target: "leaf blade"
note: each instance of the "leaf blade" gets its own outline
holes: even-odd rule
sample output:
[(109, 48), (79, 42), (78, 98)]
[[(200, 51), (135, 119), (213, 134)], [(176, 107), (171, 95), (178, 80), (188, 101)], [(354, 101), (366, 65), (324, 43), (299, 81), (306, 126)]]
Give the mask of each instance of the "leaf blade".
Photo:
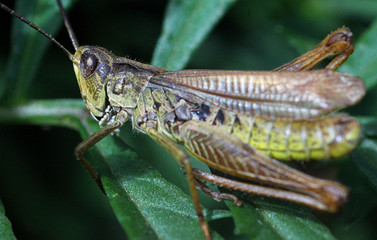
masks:
[[(248, 235), (254, 239), (269, 239), (273, 240), (278, 239), (313, 239), (333, 240), (335, 239), (327, 227), (313, 216), (307, 208), (290, 203), (270, 199), (266, 199), (255, 197), (249, 203), (245, 203), (242, 207), (236, 207), (232, 202), (227, 202), (227, 206), (231, 209), (235, 220), (236, 229), (236, 233)], [(279, 201), (279, 205), (275, 203)]]
[(369, 139), (364, 139), (357, 150), (356, 151), (352, 153), (351, 157), (355, 162), (359, 168), (367, 178), (372, 185), (374, 186), (375, 190), (377, 190), (377, 144), (375, 140)]
[(339, 71), (344, 72), (350, 73), (354, 75), (359, 76), (364, 80), (367, 89), (369, 90), (377, 85), (377, 76), (375, 73), (375, 67), (377, 64), (377, 58), (375, 57), (377, 54), (377, 44), (375, 40), (377, 37), (377, 19), (375, 19), (371, 25), (357, 40), (355, 44), (355, 51), (343, 65), (339, 67)]
[[(98, 172), (103, 178), (104, 187), (108, 192), (108, 197), (118, 219), (127, 233), (134, 239), (169, 239), (173, 236), (177, 239), (203, 239), (203, 235), (190, 197), (173, 184), (167, 181), (153, 168), (145, 161), (139, 158), (136, 153), (126, 146), (120, 139), (108, 136), (95, 145), (98, 151), (89, 152), (90, 159), (94, 166), (97, 166)], [(82, 100), (39, 100), (0, 109), (0, 122), (7, 122), (27, 124), (38, 124), (60, 126), (72, 128), (78, 130), (84, 139), (98, 129), (98, 123), (89, 118)], [(225, 212), (212, 212), (205, 210), (206, 215), (214, 219), (230, 216)], [(222, 239), (219, 235), (213, 232), (214, 239)]]
[(0, 239), (7, 240), (16, 240), (16, 238), (14, 235), (11, 224), (7, 217), (5, 215), (5, 210), (1, 200), (0, 201)]
[(169, 70), (175, 70), (182, 69), (186, 64), (192, 54), (227, 10), (236, 0), (220, 0), (216, 1), (208, 0), (195, 1), (191, 0), (187, 1), (183, 1), (171, 0), (168, 5), (164, 20), (162, 33), (159, 39), (154, 52), (152, 60), (152, 65), (160, 66)]
[[(123, 202), (117, 197), (121, 196), (126, 198), (134, 204), (134, 209), (139, 210), (138, 219), (139, 222), (144, 222), (147, 230), (143, 229), (147, 234), (141, 237), (137, 236), (136, 239), (155, 239), (155, 235), (159, 239), (204, 239), (204, 236), (198, 223), (196, 213), (191, 198), (173, 184), (167, 181), (154, 169), (148, 164), (142, 160), (120, 140), (112, 137), (107, 137), (96, 144), (96, 145), (109, 170), (99, 174), (108, 178), (103, 182), (106, 190), (110, 188), (116, 191), (109, 195), (110, 201), (114, 209), (122, 209), (116, 212), (118, 219), (122, 222), (125, 230), (131, 229), (134, 225), (134, 220), (130, 218)], [(86, 130), (90, 130), (82, 137), (86, 137), (87, 133), (98, 129), (97, 124), (91, 120), (91, 124), (83, 124)], [(219, 235), (214, 234), (214, 239), (222, 239)], [(137, 234), (133, 230), (131, 234)], [(118, 186), (114, 189), (114, 184)], [(140, 235), (140, 230), (136, 232)]]

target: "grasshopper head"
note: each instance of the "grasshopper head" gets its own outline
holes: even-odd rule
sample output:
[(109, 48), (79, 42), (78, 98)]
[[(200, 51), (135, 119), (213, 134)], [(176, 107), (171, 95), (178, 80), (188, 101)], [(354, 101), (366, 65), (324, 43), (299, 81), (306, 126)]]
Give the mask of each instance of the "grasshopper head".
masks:
[(78, 83), (82, 97), (87, 107), (94, 116), (98, 117), (102, 117), (106, 106), (106, 84), (110, 77), (111, 68), (114, 57), (110, 52), (103, 48), (88, 46), (81, 46), (76, 51), (73, 57), (73, 62), (74, 70)]

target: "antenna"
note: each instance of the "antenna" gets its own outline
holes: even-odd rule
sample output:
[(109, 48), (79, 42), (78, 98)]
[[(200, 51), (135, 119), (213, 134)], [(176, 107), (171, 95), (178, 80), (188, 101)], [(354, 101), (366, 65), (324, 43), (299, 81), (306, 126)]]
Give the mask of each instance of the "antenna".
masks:
[[(39, 27), (33, 23), (29, 20), (25, 18), (15, 11), (7, 6), (0, 2), (0, 8), (4, 9), (6, 11), (13, 16), (17, 18), (31, 27), (43, 35), (55, 44), (64, 51), (67, 56), (72, 60), (73, 60), (73, 55), (61, 44), (54, 38)], [(60, 2), (59, 0), (57, 1)]]
[(64, 23), (69, 35), (75, 50), (77, 50), (79, 48), (79, 44), (77, 39), (75, 35), (72, 27), (71, 26), (65, 11), (63, 6), (60, 0), (57, 0), (57, 1), (61, 15), (63, 19)]

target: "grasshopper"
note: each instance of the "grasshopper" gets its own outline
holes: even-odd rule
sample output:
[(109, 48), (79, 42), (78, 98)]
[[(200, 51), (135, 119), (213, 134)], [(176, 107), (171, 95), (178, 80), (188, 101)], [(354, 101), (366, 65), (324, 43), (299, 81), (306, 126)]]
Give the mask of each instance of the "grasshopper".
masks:
[[(355, 104), (360, 101), (365, 94), (365, 86), (361, 78), (334, 71), (353, 53), (352, 34), (348, 28), (342, 27), (331, 33), (312, 50), (273, 71), (243, 71), (197, 70), (170, 71), (122, 57), (116, 56), (104, 48), (92, 46), (80, 46), (68, 21), (60, 0), (56, 0), (75, 50), (74, 55), (43, 30), (0, 2), (0, 7), (38, 31), (53, 42), (64, 51), (72, 63), (82, 97), (93, 118), (97, 120), (101, 128), (78, 145), (75, 150), (75, 154), (104, 192), (100, 177), (84, 156), (88, 149), (108, 135), (118, 131), (127, 121), (131, 121), (134, 129), (148, 135), (172, 154), (185, 170), (191, 194), (200, 225), (206, 239), (211, 239), (209, 228), (202, 212), (196, 187), (217, 200), (229, 199), (239, 206), (242, 202), (233, 194), (216, 192), (208, 188), (205, 182), (210, 182), (222, 187), (249, 193), (291, 201), (322, 211), (335, 212), (345, 203), (348, 193), (347, 187), (333, 181), (320, 179), (307, 175), (285, 165), (277, 160), (288, 161), (326, 160), (345, 156), (358, 146), (361, 136), (361, 129), (359, 123), (349, 115), (332, 113), (338, 110)], [(244, 180), (245, 182), (219, 176), (192, 168), (188, 155), (178, 144), (183, 144), (188, 153), (212, 168)], [(331, 55), (337, 55), (323, 70), (311, 70), (318, 64)], [(262, 187), (246, 181), (263, 183)]]

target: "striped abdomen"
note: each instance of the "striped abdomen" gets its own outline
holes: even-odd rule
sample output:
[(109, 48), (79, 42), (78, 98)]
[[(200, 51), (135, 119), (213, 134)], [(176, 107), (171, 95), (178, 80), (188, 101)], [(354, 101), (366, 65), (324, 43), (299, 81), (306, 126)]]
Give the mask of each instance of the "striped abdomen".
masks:
[(361, 135), (361, 131), (359, 123), (354, 119), (344, 114), (334, 114), (324, 118), (311, 121), (270, 120), (254, 117), (255, 118), (245, 117), (239, 117), (233, 122), (232, 127), (226, 130), (239, 138), (244, 142), (272, 157), (279, 160), (316, 160), (336, 158), (344, 156), (356, 148), (359, 142)]

